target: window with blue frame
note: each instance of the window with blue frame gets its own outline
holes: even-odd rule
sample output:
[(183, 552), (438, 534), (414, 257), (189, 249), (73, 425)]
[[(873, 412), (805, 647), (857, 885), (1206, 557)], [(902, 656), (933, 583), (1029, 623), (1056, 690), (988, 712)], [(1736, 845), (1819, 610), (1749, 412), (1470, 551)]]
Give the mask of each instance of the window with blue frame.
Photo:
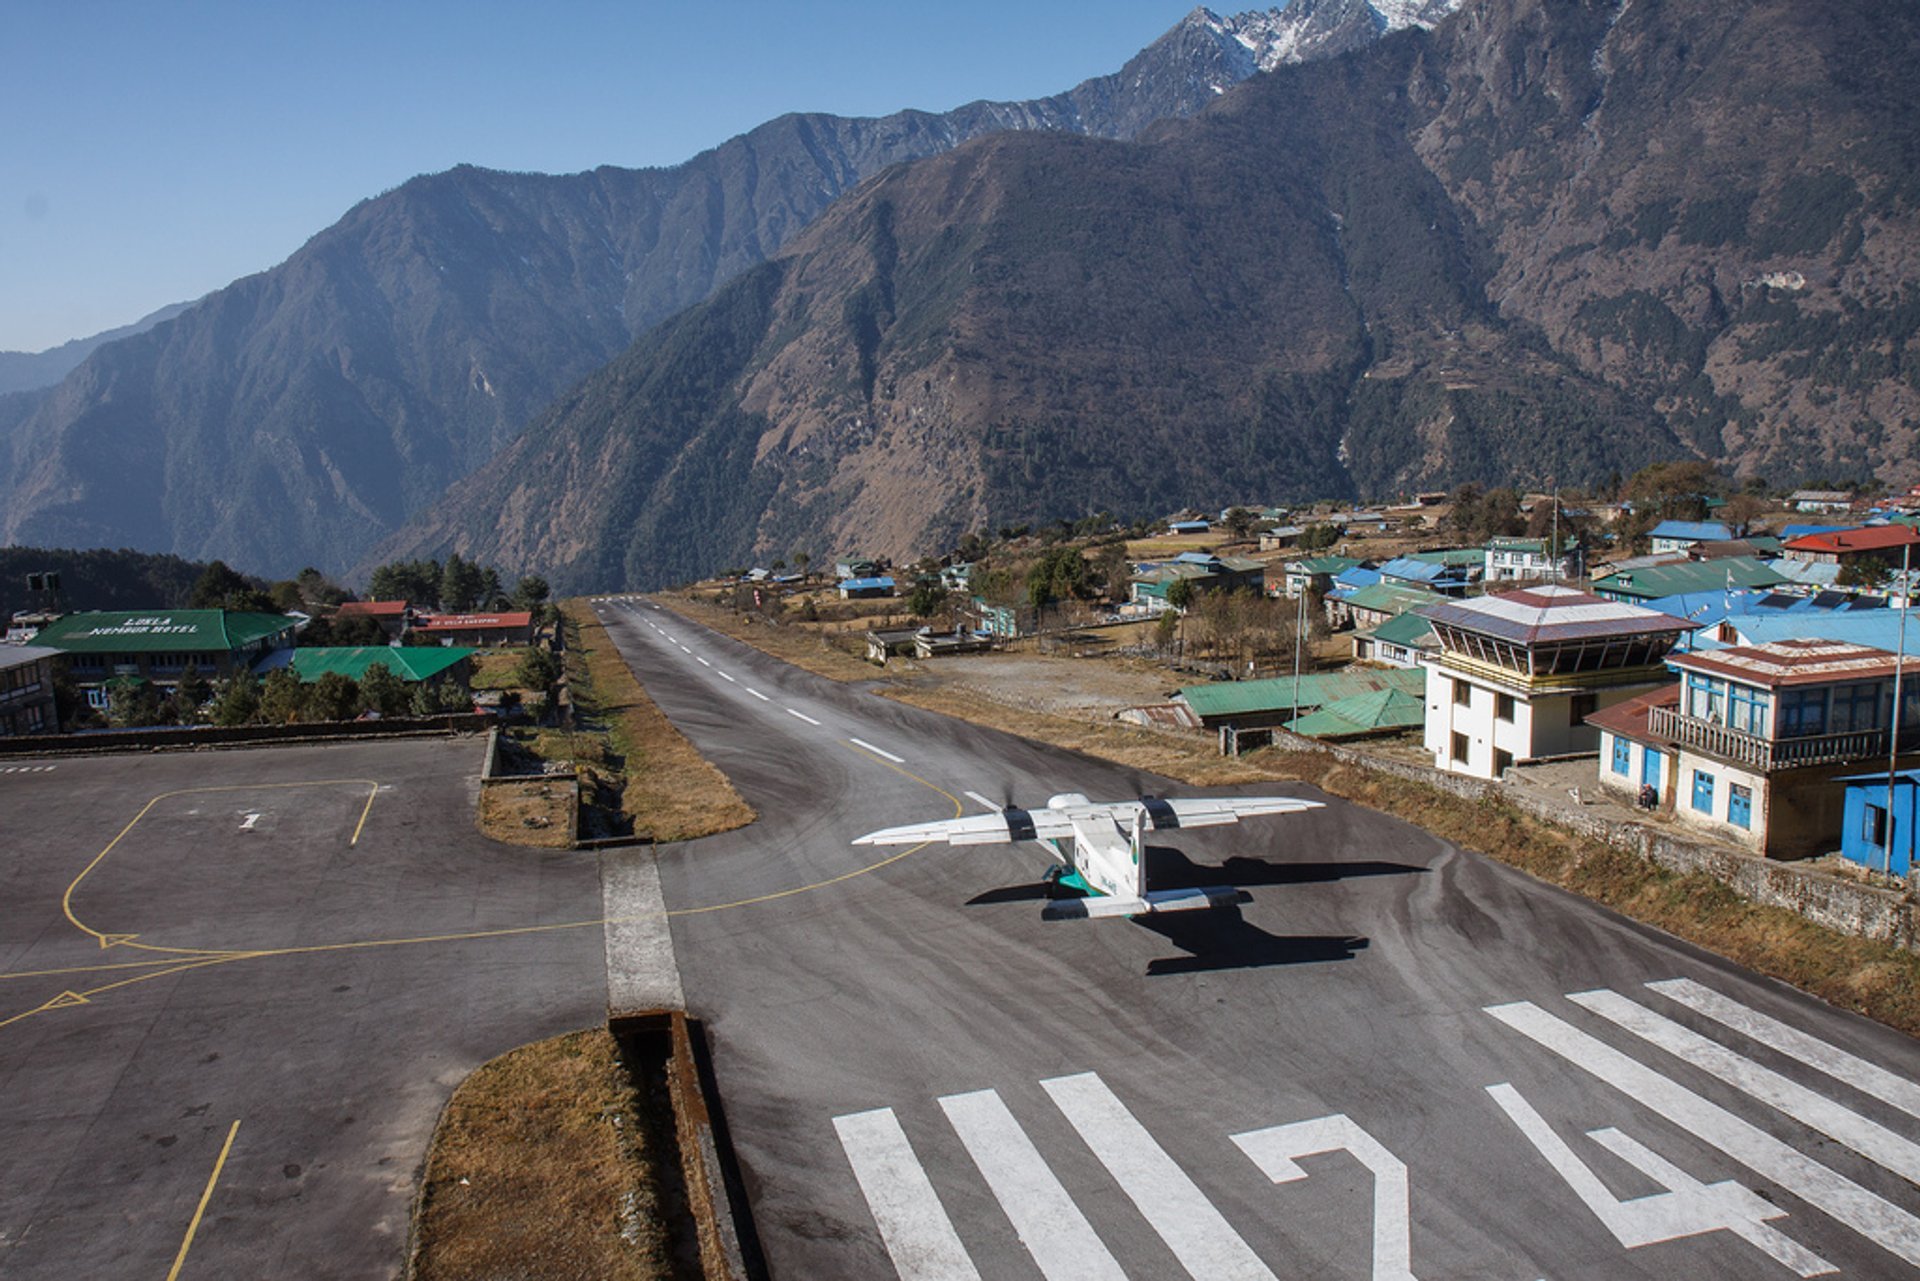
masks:
[(1729, 684), (1729, 724), (1733, 729), (1763, 737), (1769, 734), (1768, 716), (1770, 697), (1766, 691), (1737, 684)]
[(1730, 784), (1727, 819), (1733, 826), (1751, 830), (1752, 791), (1749, 787), (1738, 784)]
[(1692, 807), (1695, 811), (1709, 815), (1713, 814), (1714, 780), (1713, 775), (1701, 770), (1694, 770), (1693, 775), (1692, 798)]
[(1616, 775), (1625, 776), (1630, 774), (1631, 745), (1630, 741), (1616, 736), (1613, 741), (1612, 754), (1612, 770)]
[(1722, 684), (1698, 673), (1688, 673), (1686, 678), (1687, 716), (1719, 723), (1722, 719)]

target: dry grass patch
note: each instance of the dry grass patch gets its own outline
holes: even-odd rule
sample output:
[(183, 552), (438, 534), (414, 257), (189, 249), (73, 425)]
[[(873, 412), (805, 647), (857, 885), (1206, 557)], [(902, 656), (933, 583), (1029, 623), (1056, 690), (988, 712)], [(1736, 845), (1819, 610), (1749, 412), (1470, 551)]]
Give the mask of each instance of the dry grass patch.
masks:
[(522, 688), (519, 678), (519, 669), (530, 648), (523, 646), (504, 649), (488, 649), (477, 652), (471, 658), (473, 671), (470, 680), (470, 687), (477, 690), (502, 690)]
[(864, 635), (868, 622), (825, 624), (843, 630), (825, 631), (820, 626), (801, 623), (772, 623), (756, 615), (734, 611), (686, 595), (661, 595), (652, 598), (665, 607), (814, 674), (843, 682), (874, 679), (877, 669), (864, 659)]
[[(578, 714), (603, 731), (610, 753), (619, 758), (620, 804), (637, 829), (649, 832), (659, 841), (688, 840), (742, 827), (756, 816), (720, 771), (706, 761), (650, 700), (588, 605), (576, 598), (562, 607), (573, 634), (566, 655), (568, 679)], [(574, 746), (574, 759), (591, 759), (592, 751)]]
[(559, 777), (492, 782), (482, 786), (477, 822), (484, 835), (505, 843), (544, 848), (571, 848), (573, 843), (572, 822), (576, 784), (572, 778)]
[(652, 1281), (696, 1274), (675, 1265), (673, 1234), (671, 1117), (664, 1102), (636, 1094), (611, 1033), (598, 1029), (574, 1033), (513, 1050), (476, 1070), (455, 1092), (438, 1123), (426, 1166), (415, 1230), (412, 1276), (416, 1281)]

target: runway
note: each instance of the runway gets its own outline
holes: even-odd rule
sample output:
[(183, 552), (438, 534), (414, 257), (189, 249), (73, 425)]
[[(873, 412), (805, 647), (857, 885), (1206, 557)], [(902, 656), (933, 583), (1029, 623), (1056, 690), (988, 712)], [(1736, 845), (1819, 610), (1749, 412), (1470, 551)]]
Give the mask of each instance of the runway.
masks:
[(1387, 817), (1299, 787), (1262, 789), (1326, 800), (1323, 811), (1151, 838), (1156, 884), (1233, 883), (1253, 894), (1241, 910), (1130, 921), (1042, 922), (1036, 882), (1048, 856), (1034, 846), (878, 850), (848, 844), (864, 831), (979, 809), (967, 794), (1034, 805), (1063, 790), (1107, 800), (1194, 790), (912, 708), (807, 674), (651, 605), (613, 598), (596, 604), (615, 641), (663, 711), (725, 772), (762, 817), (750, 829), (661, 851), (663, 881), (689, 1007), (708, 1024), (726, 1120), (744, 1172), (758, 1248), (774, 1277), (1621, 1278), (1911, 1275), (1920, 1271), (1920, 1057), (1913, 1042)]

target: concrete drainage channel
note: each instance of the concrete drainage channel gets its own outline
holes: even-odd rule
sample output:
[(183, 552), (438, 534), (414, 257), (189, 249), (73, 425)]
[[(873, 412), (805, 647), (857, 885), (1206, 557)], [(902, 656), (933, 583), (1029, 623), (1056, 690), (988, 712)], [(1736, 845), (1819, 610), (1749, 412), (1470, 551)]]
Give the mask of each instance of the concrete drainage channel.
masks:
[(604, 850), (600, 856), (610, 1028), (638, 1091), (658, 1091), (663, 1085), (672, 1111), (680, 1195), (697, 1239), (701, 1273), (710, 1281), (756, 1281), (766, 1275), (738, 1165), (730, 1145), (703, 1026), (687, 1015), (653, 849), (628, 847)]

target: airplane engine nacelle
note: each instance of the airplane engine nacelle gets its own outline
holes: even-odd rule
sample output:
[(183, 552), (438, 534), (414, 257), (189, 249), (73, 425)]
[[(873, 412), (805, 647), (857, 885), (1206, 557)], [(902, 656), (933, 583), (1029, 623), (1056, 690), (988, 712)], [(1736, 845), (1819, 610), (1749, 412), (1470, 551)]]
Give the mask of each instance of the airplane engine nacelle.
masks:
[(1054, 810), (1064, 810), (1079, 806), (1086, 806), (1091, 803), (1086, 795), (1077, 793), (1065, 793), (1052, 796), (1047, 803), (1048, 808)]

